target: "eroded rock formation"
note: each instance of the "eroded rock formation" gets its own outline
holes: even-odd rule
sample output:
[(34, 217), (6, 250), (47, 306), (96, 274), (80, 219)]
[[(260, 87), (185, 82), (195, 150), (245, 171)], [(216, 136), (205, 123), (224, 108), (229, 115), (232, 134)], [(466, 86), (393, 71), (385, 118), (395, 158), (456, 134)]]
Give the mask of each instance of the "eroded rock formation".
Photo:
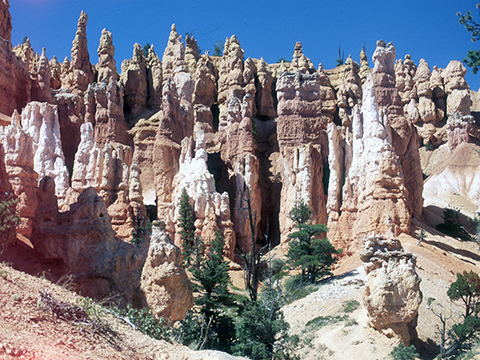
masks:
[(356, 105), (353, 111), (353, 121), (351, 130), (347, 128), (344, 134), (340, 134), (338, 128), (334, 126), (329, 127), (331, 177), (329, 181), (329, 238), (348, 253), (357, 251), (362, 246), (355, 239), (361, 238), (372, 232), (384, 232), (383, 215), (388, 212), (392, 217), (396, 233), (409, 232), (411, 216), (420, 216), (423, 208), (421, 195), (422, 179), (418, 149), (418, 141), (415, 128), (403, 115), (403, 108), (394, 83), (394, 68), (395, 48), (390, 44), (379, 41), (373, 57), (375, 66), (364, 85), (362, 107)]
[(114, 48), (112, 34), (107, 29), (103, 29), (102, 32), (98, 49), (97, 51), (99, 59), (96, 66), (97, 76), (97, 82), (108, 81), (112, 77), (116, 80), (118, 80), (118, 75), (114, 58), (115, 46)]
[(79, 196), (77, 202), (70, 205), (70, 210), (66, 212), (58, 212), (55, 193), (55, 183), (51, 178), (46, 177), (41, 180), (38, 190), (39, 203), (37, 208), (31, 241), (37, 251), (47, 260), (61, 260), (73, 277), (76, 284), (80, 286), (82, 295), (102, 299), (113, 296), (130, 303), (141, 303), (139, 292), (141, 273), (147, 251), (146, 246), (137, 247), (116, 238), (111, 223), (104, 201), (93, 188), (87, 188)]
[(153, 313), (157, 318), (162, 317), (168, 321), (175, 322), (183, 319), (188, 309), (193, 306), (193, 290), (187, 275), (182, 265), (182, 260), (181, 249), (174, 245), (163, 224), (158, 221), (154, 221), (152, 227), (152, 235), (150, 241), (150, 246), (146, 260), (142, 270), (141, 285), (141, 289), (145, 295), (145, 299), (144, 303)]
[(393, 230), (386, 236), (370, 235), (364, 239), (364, 249), (359, 256), (364, 263), (364, 268), (368, 277), (366, 286), (363, 296), (363, 302), (367, 312), (369, 321), (372, 327), (389, 337), (396, 337), (407, 346), (417, 338), (416, 328), (418, 316), (418, 310), (423, 297), (420, 288), (421, 279), (415, 271), (416, 257), (412, 254), (404, 251), (399, 240), (394, 235)]
[(16, 205), (14, 201), (17, 199), (9, 180), (4, 161), (5, 156), (2, 142), (0, 140), (0, 202), (2, 210), (2, 218), (0, 232), (0, 256), (2, 255), (3, 251), (15, 241), (16, 233), (16, 225), (13, 219), (16, 211)]
[(282, 186), (280, 211), (279, 218), (282, 241), (286, 241), (286, 237), (292, 230), (294, 225), (288, 216), (295, 203), (301, 199), (313, 210), (312, 222), (326, 224), (327, 218), (325, 203), (325, 193), (322, 180), (324, 165), (327, 161), (328, 143), (324, 129), (328, 123), (332, 121), (335, 110), (335, 94), (326, 75), (321, 70), (312, 74), (282, 72), (279, 76), (276, 87), (278, 98), (278, 113), (277, 132), (280, 155)]
[(259, 161), (255, 154), (255, 146), (253, 134), (252, 121), (253, 99), (250, 94), (246, 94), (242, 101), (234, 96), (232, 91), (232, 96), (228, 101), (226, 112), (222, 114), (219, 126), (218, 139), (221, 144), (221, 158), (226, 164), (231, 192), (234, 196), (232, 219), (235, 226), (237, 245), (245, 253), (251, 251), (252, 236), (247, 207), (247, 201), (250, 201), (251, 210), (254, 217), (254, 224), (256, 231), (255, 238), (260, 234), (259, 224), (261, 217), (261, 191), (258, 183), (259, 177)]
[(86, 29), (88, 17), (82, 10), (79, 18), (75, 38), (72, 43), (71, 60), (68, 64), (64, 61), (65, 71), (62, 70), (63, 75), (62, 84), (62, 88), (70, 89), (77, 93), (82, 93), (87, 89), (88, 85), (94, 81), (95, 74), (94, 73), (94, 67), (90, 62), (90, 60), (87, 43)]
[(139, 114), (143, 110), (145, 109), (148, 103), (147, 92), (147, 79), (146, 60), (144, 56), (143, 49), (141, 45), (135, 42), (132, 60), (123, 60), (122, 64), (121, 81), (124, 87), (125, 99), (125, 112), (134, 116)]

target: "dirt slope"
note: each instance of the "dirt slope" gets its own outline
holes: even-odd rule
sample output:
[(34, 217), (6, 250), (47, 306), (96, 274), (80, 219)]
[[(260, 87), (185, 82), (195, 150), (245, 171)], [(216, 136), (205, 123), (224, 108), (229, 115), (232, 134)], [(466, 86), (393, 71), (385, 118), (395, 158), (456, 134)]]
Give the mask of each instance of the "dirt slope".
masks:
[(220, 352), (208, 351), (195, 352), (184, 346), (171, 344), (153, 339), (137, 331), (122, 321), (108, 314), (105, 318), (110, 330), (99, 332), (94, 330), (91, 325), (77, 324), (57, 318), (48, 311), (44, 310), (42, 305), (39, 301), (39, 292), (47, 290), (56, 300), (71, 304), (76, 304), (83, 299), (71, 292), (44, 279), (32, 276), (16, 270), (2, 263), (0, 267), (0, 359), (33, 359), (37, 360), (92, 359), (173, 359), (177, 360), (196, 359), (222, 359), (227, 360), (240, 359)]

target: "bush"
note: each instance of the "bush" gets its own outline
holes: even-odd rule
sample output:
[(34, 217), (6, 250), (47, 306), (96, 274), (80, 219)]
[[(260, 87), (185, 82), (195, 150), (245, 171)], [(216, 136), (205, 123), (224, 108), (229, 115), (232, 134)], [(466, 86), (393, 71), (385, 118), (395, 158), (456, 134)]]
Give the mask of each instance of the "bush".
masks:
[(346, 313), (352, 312), (356, 310), (359, 306), (360, 304), (357, 300), (353, 299), (351, 300), (345, 301), (342, 306), (342, 311)]
[(415, 360), (415, 358), (419, 356), (418, 351), (417, 353), (415, 346), (411, 345), (407, 348), (403, 343), (398, 346), (394, 348), (390, 354), (393, 360)]

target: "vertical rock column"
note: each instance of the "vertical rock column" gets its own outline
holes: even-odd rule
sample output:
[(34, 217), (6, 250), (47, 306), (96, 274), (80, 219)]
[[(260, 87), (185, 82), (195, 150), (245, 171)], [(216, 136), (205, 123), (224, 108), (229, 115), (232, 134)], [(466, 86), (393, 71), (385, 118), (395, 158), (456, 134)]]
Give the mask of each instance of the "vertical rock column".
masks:
[(328, 122), (332, 122), (335, 109), (335, 93), (323, 71), (319, 71), (312, 74), (294, 73), (284, 72), (280, 73), (277, 81), (278, 107), (278, 115), (277, 130), (280, 156), (278, 160), (281, 169), (282, 181), (281, 201), (279, 218), (280, 222), (281, 242), (286, 243), (287, 235), (292, 232), (294, 225), (288, 216), (296, 201), (302, 200), (313, 210), (312, 221), (319, 224), (326, 224), (327, 219), (323, 181), (323, 168), (327, 158), (328, 142), (326, 134), (324, 130)]

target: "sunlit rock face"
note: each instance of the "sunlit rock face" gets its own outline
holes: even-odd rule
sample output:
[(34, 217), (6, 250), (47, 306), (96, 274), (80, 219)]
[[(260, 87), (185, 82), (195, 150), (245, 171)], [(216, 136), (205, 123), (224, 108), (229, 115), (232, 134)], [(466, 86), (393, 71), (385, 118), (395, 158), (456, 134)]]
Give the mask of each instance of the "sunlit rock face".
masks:
[(218, 139), (221, 145), (220, 149), (221, 157), (227, 168), (229, 189), (231, 194), (234, 194), (232, 218), (235, 228), (237, 246), (244, 252), (251, 251), (252, 240), (247, 201), (250, 201), (251, 210), (255, 217), (254, 222), (256, 238), (260, 235), (259, 226), (262, 203), (261, 192), (258, 182), (259, 178), (259, 161), (255, 154), (255, 144), (252, 129), (252, 119), (253, 99), (251, 95), (247, 93), (241, 101), (231, 92), (226, 111), (221, 116), (218, 134)]
[(22, 220), (18, 230), (22, 235), (29, 236), (31, 232), (31, 226), (37, 203), (36, 194), (37, 180), (45, 176), (49, 176), (55, 181), (56, 189), (56, 195), (62, 205), (65, 200), (69, 186), (69, 174), (65, 164), (60, 135), (57, 107), (46, 103), (31, 102), (24, 109), (21, 116), (14, 112), (12, 119), (12, 124), (6, 127), (1, 135), (5, 151), (5, 162), (10, 181), (19, 200), (17, 207)]
[(328, 132), (330, 148), (329, 163), (330, 167), (329, 192), (328, 197), (329, 237), (338, 247), (342, 247), (347, 254), (355, 252), (362, 246), (357, 240), (373, 232), (385, 232), (382, 216), (386, 213), (391, 214), (396, 234), (410, 231), (411, 216), (421, 216), (422, 204), (421, 190), (423, 185), (418, 152), (418, 141), (415, 127), (403, 115), (401, 100), (395, 87), (394, 65), (395, 49), (392, 45), (379, 41), (373, 59), (375, 66), (363, 86), (363, 98), (360, 105), (353, 107), (353, 120), (351, 126), (340, 128), (334, 125), (329, 125)]
[(152, 226), (152, 235), (150, 241), (150, 245), (142, 272), (140, 289), (144, 294), (145, 298), (143, 302), (152, 312), (158, 318), (162, 317), (172, 322), (183, 320), (187, 312), (193, 305), (193, 290), (187, 275), (182, 265), (182, 258), (181, 249), (174, 245), (167, 232), (159, 221), (155, 221)]
[(328, 148), (328, 141), (324, 129), (328, 122), (332, 122), (335, 109), (335, 94), (326, 75), (321, 70), (312, 74), (282, 72), (279, 76), (276, 87), (278, 99), (278, 107), (277, 134), (280, 153), (279, 159), (282, 181), (281, 201), (279, 218), (280, 222), (281, 241), (285, 242), (289, 233), (293, 230), (294, 225), (289, 216), (290, 211), (298, 200), (302, 199), (313, 211), (312, 222), (326, 224), (327, 219), (323, 181), (323, 168), (327, 160)]
[(88, 50), (86, 29), (88, 17), (82, 10), (79, 18), (75, 37), (72, 43), (71, 59), (68, 63), (64, 62), (65, 68), (61, 70), (63, 74), (62, 83), (62, 88), (73, 90), (76, 93), (83, 93), (87, 88), (89, 84), (94, 82), (95, 77), (94, 70), (94, 66), (90, 63), (90, 59)]
[(228, 194), (225, 192), (221, 194), (216, 191), (214, 177), (209, 171), (207, 165), (207, 157), (205, 135), (202, 130), (196, 133), (195, 149), (194, 150), (192, 137), (184, 138), (181, 145), (181, 153), (178, 173), (173, 179), (173, 200), (166, 221), (167, 229), (170, 233), (175, 234), (175, 242), (179, 247), (183, 243), (179, 233), (180, 202), (183, 189), (187, 192), (194, 210), (196, 233), (208, 244), (214, 241), (216, 231), (220, 230), (225, 242), (225, 254), (229, 259), (234, 260), (235, 240), (234, 225), (231, 220)]
[(364, 264), (364, 268), (367, 275), (367, 281), (363, 297), (363, 302), (367, 312), (370, 325), (375, 329), (389, 337), (396, 337), (407, 346), (417, 338), (416, 328), (418, 316), (418, 310), (423, 296), (420, 287), (421, 280), (416, 271), (416, 257), (412, 254), (404, 251), (400, 242), (394, 235), (393, 230), (385, 236), (369, 235), (364, 240), (364, 249), (359, 255)]

